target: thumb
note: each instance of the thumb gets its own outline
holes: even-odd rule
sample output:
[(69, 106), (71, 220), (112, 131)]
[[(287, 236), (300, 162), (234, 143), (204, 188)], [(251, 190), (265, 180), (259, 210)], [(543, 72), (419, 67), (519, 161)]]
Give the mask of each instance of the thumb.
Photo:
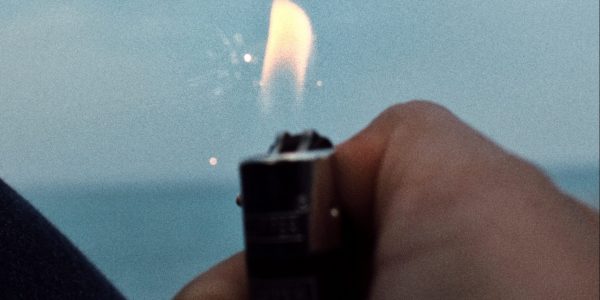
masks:
[(240, 252), (223, 261), (206, 272), (200, 275), (187, 284), (174, 298), (175, 300), (196, 299), (235, 300), (248, 299), (248, 294), (245, 258), (244, 252)]

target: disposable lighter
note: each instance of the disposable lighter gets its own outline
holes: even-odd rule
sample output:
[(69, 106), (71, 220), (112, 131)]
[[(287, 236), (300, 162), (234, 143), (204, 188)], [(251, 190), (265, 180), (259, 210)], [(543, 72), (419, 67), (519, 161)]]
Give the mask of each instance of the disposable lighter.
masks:
[(333, 146), (331, 142), (314, 131), (307, 131), (298, 135), (282, 134), (278, 137), (267, 153), (243, 161), (240, 166), (242, 194), (240, 200), (243, 210), (243, 218), (247, 268), (251, 300), (297, 299), (342, 299), (344, 292), (344, 258), (342, 247), (342, 228), (341, 215), (332, 173), (332, 162)]

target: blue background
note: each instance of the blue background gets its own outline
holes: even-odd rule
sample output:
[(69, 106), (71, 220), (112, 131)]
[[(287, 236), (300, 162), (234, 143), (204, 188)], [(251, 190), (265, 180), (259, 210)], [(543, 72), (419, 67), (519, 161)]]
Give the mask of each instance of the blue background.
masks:
[[(1, 1), (0, 6), (0, 176), (22, 192), (86, 252), (129, 297), (147, 299), (168, 297), (197, 273), (243, 247), (239, 211), (232, 203), (237, 191), (237, 164), (243, 157), (266, 150), (277, 131), (313, 127), (339, 142), (351, 136), (389, 105), (415, 98), (435, 100), (506, 148), (540, 165), (566, 190), (598, 208), (599, 81), (598, 38), (598, 0), (489, 1), (299, 1), (311, 18), (316, 36), (315, 54), (310, 65), (303, 104), (294, 107), (286, 97), (277, 98), (272, 112), (266, 114), (259, 108), (258, 84), (268, 25), (270, 1), (179, 1), (175, 3), (152, 3), (145, 1)], [(247, 64), (241, 58), (245, 52), (256, 58)], [(207, 162), (213, 155), (220, 160), (215, 168)]]

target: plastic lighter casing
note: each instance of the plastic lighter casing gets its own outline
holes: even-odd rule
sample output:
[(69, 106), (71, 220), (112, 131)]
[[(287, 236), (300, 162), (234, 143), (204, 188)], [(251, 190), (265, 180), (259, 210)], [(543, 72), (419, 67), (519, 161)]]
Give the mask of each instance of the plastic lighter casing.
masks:
[(331, 143), (314, 132), (310, 131), (294, 136), (283, 133), (272, 147), (270, 153), (245, 160), (240, 164), (247, 269), (248, 273), (251, 299), (256, 300), (295, 299), (338, 299), (341, 286), (340, 266), (342, 257), (340, 253), (342, 243), (341, 226), (341, 218), (334, 186), (332, 170), (332, 159), (333, 147)]

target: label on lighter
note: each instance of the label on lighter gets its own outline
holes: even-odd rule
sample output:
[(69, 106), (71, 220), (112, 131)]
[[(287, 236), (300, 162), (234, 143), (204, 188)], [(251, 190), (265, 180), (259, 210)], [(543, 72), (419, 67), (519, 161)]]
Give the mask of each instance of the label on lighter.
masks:
[(295, 243), (306, 242), (307, 236), (308, 212), (305, 210), (298, 211), (269, 213), (248, 213), (245, 217), (246, 239), (248, 243)]

